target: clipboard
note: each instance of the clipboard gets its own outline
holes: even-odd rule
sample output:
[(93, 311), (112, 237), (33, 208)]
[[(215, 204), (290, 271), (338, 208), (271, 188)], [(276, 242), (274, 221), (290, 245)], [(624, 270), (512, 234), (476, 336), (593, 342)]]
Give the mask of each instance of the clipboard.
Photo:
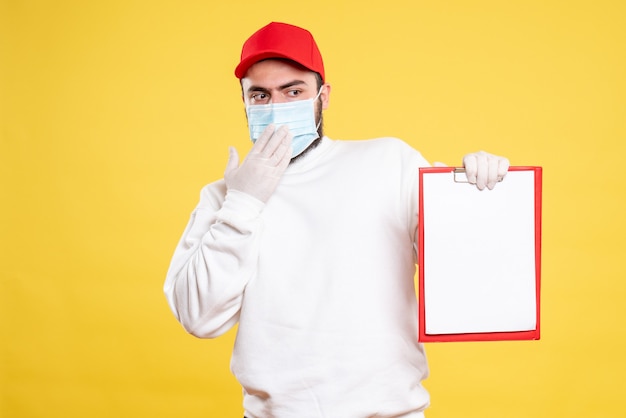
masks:
[(538, 340), (540, 336), (541, 211), (542, 187), (542, 168), (530, 166), (511, 166), (505, 178), (492, 190), (480, 190), (468, 184), (464, 169), (456, 167), (419, 168), (419, 224), (418, 247), (419, 277), (419, 342), (426, 342), (529, 340)]

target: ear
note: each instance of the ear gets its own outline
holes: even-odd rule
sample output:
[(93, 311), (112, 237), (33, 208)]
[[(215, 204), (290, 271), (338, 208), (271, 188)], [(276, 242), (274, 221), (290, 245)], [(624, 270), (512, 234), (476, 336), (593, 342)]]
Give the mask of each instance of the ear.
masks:
[(331, 90), (331, 85), (327, 83), (326, 83), (322, 86), (322, 90), (320, 94), (320, 98), (322, 102), (322, 109), (325, 110), (329, 107), (330, 96)]

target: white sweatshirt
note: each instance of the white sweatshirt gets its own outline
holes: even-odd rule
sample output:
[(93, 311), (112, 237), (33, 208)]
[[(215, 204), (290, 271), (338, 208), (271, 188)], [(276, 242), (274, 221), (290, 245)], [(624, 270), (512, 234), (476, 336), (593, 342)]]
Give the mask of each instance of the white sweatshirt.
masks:
[(418, 417), (429, 404), (429, 395), (420, 383), (428, 374), (424, 349), (417, 341), (417, 307), (414, 284), (416, 258), (418, 195), (418, 168), (429, 165), (419, 153), (398, 139), (386, 138), (363, 141), (334, 141), (324, 136), (321, 144), (287, 169), (275, 193), (265, 205), (245, 193), (227, 190), (223, 179), (206, 186), (173, 257), (164, 288), (171, 309), (188, 332), (203, 338), (217, 337), (239, 322), (231, 369), (244, 388), (244, 407), (247, 418), (314, 418)]

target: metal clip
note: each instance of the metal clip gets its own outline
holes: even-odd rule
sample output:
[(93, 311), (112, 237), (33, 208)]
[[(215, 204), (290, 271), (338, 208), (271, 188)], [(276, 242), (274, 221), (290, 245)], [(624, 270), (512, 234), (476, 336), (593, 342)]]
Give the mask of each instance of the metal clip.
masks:
[(459, 183), (469, 183), (468, 178), (467, 180), (466, 172), (465, 168), (455, 168), (453, 172), (454, 178), (454, 182)]

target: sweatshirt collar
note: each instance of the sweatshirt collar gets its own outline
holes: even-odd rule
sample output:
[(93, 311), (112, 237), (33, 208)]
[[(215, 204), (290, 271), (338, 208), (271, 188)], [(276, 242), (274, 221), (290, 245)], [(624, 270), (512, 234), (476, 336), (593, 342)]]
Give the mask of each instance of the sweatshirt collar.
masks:
[(326, 136), (324, 136), (316, 147), (309, 151), (299, 159), (292, 163), (290, 163), (285, 172), (286, 175), (307, 171), (315, 167), (320, 160), (332, 148), (334, 141)]

